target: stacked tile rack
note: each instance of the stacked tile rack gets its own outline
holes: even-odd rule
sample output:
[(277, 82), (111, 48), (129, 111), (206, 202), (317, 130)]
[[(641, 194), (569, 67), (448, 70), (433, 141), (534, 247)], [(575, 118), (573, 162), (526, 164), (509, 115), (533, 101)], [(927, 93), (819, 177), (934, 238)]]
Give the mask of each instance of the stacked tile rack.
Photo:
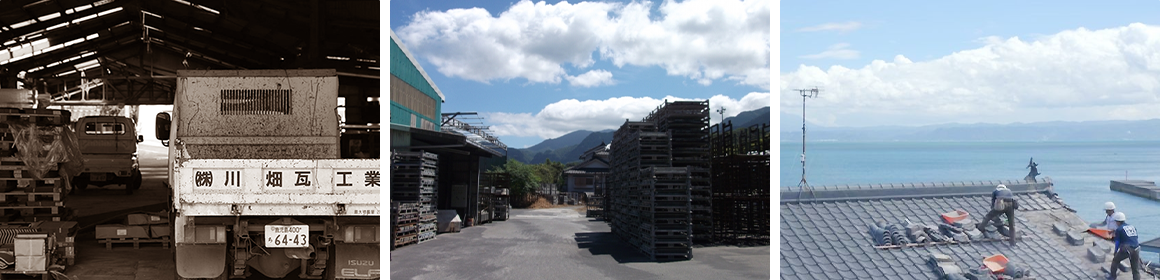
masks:
[[(435, 205), (436, 197), (438, 166), (438, 155), (423, 151), (416, 152), (393, 152), (391, 175), (391, 200), (400, 202), (400, 221), (404, 221), (402, 217), (404, 208), (411, 209), (402, 205), (414, 205), (415, 224), (413, 228), (415, 234), (414, 239), (416, 243), (423, 243), (434, 239), (436, 235), (436, 210)], [(412, 228), (400, 226), (398, 233), (409, 232)], [(404, 242), (398, 246), (410, 244)]]
[(677, 101), (665, 103), (652, 112), (644, 120), (655, 122), (657, 126), (657, 131), (668, 132), (671, 136), (671, 167), (690, 167), (691, 173), (689, 179), (692, 197), (692, 214), (693, 240), (697, 243), (707, 243), (712, 241), (713, 227), (712, 202), (712, 188), (710, 172), (710, 155), (709, 130), (710, 110), (708, 101)]
[(500, 221), (504, 221), (508, 220), (510, 212), (510, 190), (508, 187), (504, 187), (496, 186), (494, 189), (494, 201), (493, 205), (494, 215), (493, 220)]
[(709, 148), (707, 141), (708, 102), (667, 102), (642, 121), (636, 122), (627, 121), (614, 134), (611, 153), (611, 164), (609, 180), (609, 194), (604, 212), (613, 232), (654, 260), (687, 260), (692, 258), (691, 248), (699, 226), (706, 241), (711, 237), (711, 196), (709, 167), (705, 163), (708, 159)]
[[(72, 115), (68, 110), (17, 108), (0, 108), (0, 163), (4, 167), (0, 167), (0, 222), (28, 222), (68, 220), (70, 213), (63, 203), (67, 193), (63, 176), (59, 163), (55, 163), (41, 174), (40, 178), (33, 178), (33, 168), (25, 163), (17, 146), (17, 135), (13, 133), (16, 127), (23, 125), (35, 127), (40, 140), (46, 146), (58, 141), (64, 141)], [(49, 162), (50, 154), (38, 158), (42, 161)], [(33, 154), (44, 154), (45, 151), (24, 151)]]
[(489, 172), (487, 173), (482, 173), (480, 177), (480, 186), (486, 186), (491, 187), (491, 191), (486, 191), (481, 187), (480, 194), (480, 202), (489, 199), (493, 221), (508, 220), (510, 209), (510, 176), (506, 173), (501, 173)]
[(629, 228), (633, 228), (639, 225), (636, 214), (636, 209), (629, 205), (638, 202), (633, 199), (639, 199), (639, 195), (629, 198), (629, 187), (639, 181), (639, 169), (649, 165), (643, 166), (638, 152), (635, 156), (629, 154), (629, 148), (640, 144), (640, 131), (655, 131), (655, 125), (650, 122), (637, 122), (627, 121), (615, 132), (610, 152), (610, 174), (609, 174), (606, 204), (604, 208), (605, 220), (609, 222), (612, 232), (625, 239), (629, 238)]
[(392, 215), (396, 217), (393, 225), (393, 247), (396, 248), (418, 243), (419, 208), (419, 204), (411, 202), (407, 203), (397, 202), (393, 202), (393, 211)]
[(692, 237), (691, 208), (692, 196), (689, 182), (690, 176), (688, 167), (649, 167), (640, 171), (639, 192), (641, 194), (639, 219), (640, 229), (636, 233), (638, 238), (630, 240), (654, 260), (675, 260), (692, 259), (691, 247), (693, 243)]
[(714, 235), (716, 241), (728, 243), (745, 243), (768, 244), (770, 237), (770, 187), (769, 124), (763, 124), (735, 130), (731, 122), (715, 125), (710, 128), (710, 138), (712, 142), (712, 166), (713, 203)]
[(494, 214), (494, 210), (493, 206), (494, 202), (494, 188), (490, 186), (479, 186), (478, 191), (478, 212), (476, 222), (477, 225), (481, 225), (492, 221)]

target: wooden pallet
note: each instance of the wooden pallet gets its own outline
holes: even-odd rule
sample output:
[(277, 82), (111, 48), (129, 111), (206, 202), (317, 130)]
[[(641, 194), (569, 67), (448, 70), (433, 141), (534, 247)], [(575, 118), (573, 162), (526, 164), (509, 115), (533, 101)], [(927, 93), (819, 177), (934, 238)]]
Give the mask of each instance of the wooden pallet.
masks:
[[(40, 126), (59, 126), (66, 125), (70, 122), (71, 114), (68, 110), (42, 109), (26, 109), (4, 108), (4, 110), (0, 110), (0, 122), (7, 124), (12, 123), (34, 123)], [(4, 127), (6, 131), (8, 127)], [(18, 111), (11, 111), (13, 110), (20, 110)]]
[(63, 203), (64, 195), (59, 191), (53, 191), (53, 189), (39, 189), (29, 188), (29, 189), (7, 192), (0, 192), (0, 203), (16, 203), (17, 205), (58, 206), (64, 206)]
[(53, 279), (52, 275), (47, 271), (29, 271), (19, 272), (15, 271), (15, 264), (10, 264), (7, 269), (0, 270), (0, 279), (36, 279), (49, 280)]
[(112, 250), (113, 244), (133, 244), (133, 249), (140, 249), (141, 244), (157, 243), (161, 243), (164, 249), (170, 247), (170, 236), (164, 236), (159, 238), (117, 238), (99, 239), (99, 243), (105, 244), (107, 250)]
[(0, 206), (0, 216), (8, 216), (14, 214), (19, 214), (24, 217), (33, 216), (47, 216), (58, 217), (65, 214), (63, 206), (40, 206), (18, 205), (8, 205), (4, 206)]

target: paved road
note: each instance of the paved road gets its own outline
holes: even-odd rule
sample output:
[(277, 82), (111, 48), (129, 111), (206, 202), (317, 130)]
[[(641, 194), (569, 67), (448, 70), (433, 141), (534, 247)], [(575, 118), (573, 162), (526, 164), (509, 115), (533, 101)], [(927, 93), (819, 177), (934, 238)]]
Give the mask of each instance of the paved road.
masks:
[(660, 263), (649, 261), (647, 257), (611, 233), (608, 225), (601, 221), (585, 218), (570, 208), (532, 210), (514, 209), (510, 220), (466, 228), (462, 232), (439, 234), (435, 240), (421, 244), (407, 246), (391, 252), (390, 279), (770, 279), (770, 250), (768, 246), (750, 247), (735, 247), (729, 246), (694, 248), (692, 260)]

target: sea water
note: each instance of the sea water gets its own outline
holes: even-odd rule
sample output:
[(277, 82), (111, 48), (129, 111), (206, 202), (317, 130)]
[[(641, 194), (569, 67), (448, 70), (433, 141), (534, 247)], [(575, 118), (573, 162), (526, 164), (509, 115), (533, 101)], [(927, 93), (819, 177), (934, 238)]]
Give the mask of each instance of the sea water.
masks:
[[(1104, 142), (880, 142), (868, 143), (832, 142), (807, 142), (806, 181), (812, 186), (859, 184), (980, 181), (991, 180), (1022, 180), (1030, 171), (1027, 167), (1031, 157), (1038, 164), (1039, 178), (1050, 177), (1059, 196), (1088, 223), (1102, 221), (1106, 215), (1103, 209), (1104, 202), (1113, 201), (1117, 207), (1140, 232), (1139, 241), (1143, 242), (1160, 237), (1160, 202), (1110, 190), (1110, 180), (1132, 179), (1160, 181), (1160, 141), (1108, 141)], [(796, 188), (802, 178), (801, 142), (783, 142), (781, 146), (780, 173), (780, 186)], [(1155, 253), (1142, 253), (1146, 259), (1157, 260)]]

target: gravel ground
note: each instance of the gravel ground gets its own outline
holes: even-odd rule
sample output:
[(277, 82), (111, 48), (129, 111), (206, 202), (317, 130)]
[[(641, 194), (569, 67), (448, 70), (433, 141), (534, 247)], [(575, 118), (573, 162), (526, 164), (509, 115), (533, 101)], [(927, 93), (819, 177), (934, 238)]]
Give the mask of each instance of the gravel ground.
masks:
[(403, 247), (391, 252), (390, 279), (770, 279), (770, 250), (768, 246), (746, 247), (724, 246), (693, 248), (694, 259), (687, 261), (655, 262), (611, 233), (607, 223), (582, 216), (572, 207), (547, 209), (513, 209), (509, 220), (466, 228), (458, 233), (445, 233), (426, 243)]

